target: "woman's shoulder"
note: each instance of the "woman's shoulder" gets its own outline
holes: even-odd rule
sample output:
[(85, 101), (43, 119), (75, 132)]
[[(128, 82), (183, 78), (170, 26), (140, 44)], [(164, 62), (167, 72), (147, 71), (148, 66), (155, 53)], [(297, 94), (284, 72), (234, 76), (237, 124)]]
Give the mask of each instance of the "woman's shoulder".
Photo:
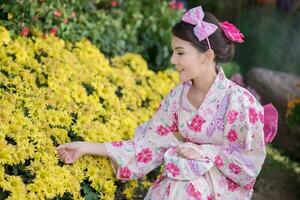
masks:
[(228, 90), (228, 94), (229, 92), (231, 102), (235, 104), (240, 104), (242, 108), (243, 107), (255, 107), (260, 110), (264, 108), (262, 106), (261, 104), (251, 92), (245, 88), (231, 81), (230, 86)]

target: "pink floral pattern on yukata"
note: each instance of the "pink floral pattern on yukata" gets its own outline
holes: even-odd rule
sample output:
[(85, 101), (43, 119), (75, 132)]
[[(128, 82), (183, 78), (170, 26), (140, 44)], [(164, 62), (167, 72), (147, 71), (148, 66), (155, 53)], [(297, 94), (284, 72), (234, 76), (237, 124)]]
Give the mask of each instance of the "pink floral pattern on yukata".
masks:
[(169, 134), (170, 132), (170, 131), (168, 127), (164, 127), (163, 125), (159, 125), (156, 130), (157, 134), (161, 136), (165, 136)]
[(239, 174), (241, 172), (241, 168), (236, 164), (234, 163), (230, 163), (229, 165), (229, 169), (235, 174)]
[(254, 185), (256, 181), (255, 178), (254, 180), (245, 186), (244, 185), (244, 189), (249, 190), (253, 189)]
[(199, 115), (195, 115), (195, 116), (192, 121), (190, 125), (188, 125), (189, 129), (194, 131), (195, 132), (201, 132), (201, 127), (205, 122), (205, 120)]
[(224, 166), (224, 162), (220, 155), (218, 155), (215, 157), (215, 161), (214, 162), (217, 167), (220, 168)]
[(121, 147), (123, 144), (123, 142), (121, 141), (115, 141), (117, 142), (112, 142), (112, 146), (117, 147)]
[[(153, 185), (149, 191), (145, 200), (197, 199), (209, 200), (214, 199), (219, 200), (244, 199), (252, 195), (255, 181), (262, 167), (266, 154), (263, 129), (264, 109), (259, 103), (246, 89), (234, 84), (226, 78), (221, 67), (216, 79), (199, 110), (192, 112), (184, 111), (181, 100), (187, 98), (184, 84), (179, 84), (165, 98), (153, 118), (146, 123), (145, 128), (136, 129), (135, 135), (140, 135), (132, 139), (119, 142), (109, 142), (105, 143), (111, 159), (117, 164), (116, 173), (118, 179), (127, 180), (140, 178), (164, 163), (164, 170), (161, 176)], [(177, 154), (174, 145), (180, 143), (173, 133), (178, 130), (186, 140), (199, 146), (199, 151), (205, 159), (189, 161)], [(212, 189), (210, 185), (205, 183), (204, 173), (209, 174), (214, 184)], [(206, 134), (194, 134), (200, 132), (205, 128)], [(215, 191), (216, 196), (211, 196), (211, 190)], [(251, 136), (255, 133), (255, 138)], [(172, 191), (176, 188), (176, 192)]]
[(244, 94), (248, 97), (248, 99), (252, 105), (254, 102), (254, 97), (252, 95), (251, 96), (249, 92), (245, 91), (244, 90)]
[(165, 136), (173, 132), (177, 132), (178, 130), (177, 124), (178, 122), (178, 117), (177, 113), (173, 113), (172, 115), (174, 120), (173, 120), (171, 125), (169, 126), (167, 126), (159, 125), (156, 130), (156, 133), (161, 136)]
[(208, 195), (206, 200), (214, 200), (214, 199), (213, 195), (209, 195), (209, 197)]
[(202, 198), (202, 196), (200, 192), (196, 189), (192, 183), (189, 183), (187, 186), (186, 191), (189, 196), (193, 197), (197, 200), (201, 200)]
[(140, 153), (137, 154), (137, 158), (138, 162), (147, 163), (152, 160), (152, 151), (148, 148), (143, 149)]
[(264, 115), (260, 110), (259, 114), (259, 118), (261, 123), (264, 123)]
[(129, 168), (127, 167), (120, 167), (119, 170), (119, 174), (121, 175), (119, 175), (121, 179), (126, 180), (128, 180), (131, 176), (131, 172)]
[(230, 179), (226, 177), (228, 189), (229, 191), (234, 192), (239, 186), (239, 185), (235, 183)]
[(233, 129), (229, 129), (231, 130), (227, 133), (227, 139), (231, 142), (233, 142), (237, 140), (238, 136), (237, 132)]
[(180, 170), (177, 165), (176, 165), (173, 163), (168, 163), (166, 166), (166, 168), (167, 172), (171, 173), (173, 177), (175, 177), (179, 175), (180, 171)]
[(228, 112), (227, 117), (227, 121), (229, 124), (233, 124), (235, 121), (237, 117), (238, 113), (237, 111), (233, 110), (232, 110)]
[(249, 110), (249, 117), (250, 123), (255, 124), (256, 123), (258, 119), (258, 115), (254, 107), (250, 107)]

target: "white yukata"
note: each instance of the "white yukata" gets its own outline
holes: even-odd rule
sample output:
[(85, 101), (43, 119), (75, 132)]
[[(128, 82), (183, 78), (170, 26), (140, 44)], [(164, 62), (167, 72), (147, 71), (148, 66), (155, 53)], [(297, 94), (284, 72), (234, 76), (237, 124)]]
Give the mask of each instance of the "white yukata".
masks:
[[(187, 94), (192, 84), (191, 80), (178, 84), (162, 101), (159, 108), (153, 117), (136, 129), (134, 138), (126, 141), (112, 142), (106, 142), (105, 145), (109, 153), (117, 178), (121, 180), (137, 179), (142, 177), (158, 166), (164, 164), (164, 169), (162, 174), (150, 188), (145, 198), (147, 200), (232, 200), (250, 200), (253, 193), (253, 186), (265, 160), (266, 154), (263, 127), (264, 109), (250, 92), (226, 78), (223, 69), (219, 66), (217, 77), (197, 110), (188, 100)], [(181, 142), (196, 149), (203, 159), (195, 160), (186, 159), (178, 155), (175, 146)]]

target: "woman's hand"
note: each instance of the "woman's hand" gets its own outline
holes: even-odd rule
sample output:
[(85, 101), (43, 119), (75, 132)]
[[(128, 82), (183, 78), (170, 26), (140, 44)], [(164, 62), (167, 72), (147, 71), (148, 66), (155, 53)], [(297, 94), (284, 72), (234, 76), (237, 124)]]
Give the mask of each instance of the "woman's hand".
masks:
[(198, 145), (190, 142), (185, 142), (187, 143), (183, 143), (176, 146), (177, 151), (178, 155), (179, 155), (184, 158), (189, 159), (195, 160), (199, 160), (204, 158), (204, 155), (202, 154), (201, 153)]
[(56, 148), (58, 152), (59, 157), (64, 163), (69, 164), (70, 164), (76, 161), (81, 155), (85, 154), (84, 151), (85, 142), (70, 142), (72, 143), (67, 143), (59, 146)]

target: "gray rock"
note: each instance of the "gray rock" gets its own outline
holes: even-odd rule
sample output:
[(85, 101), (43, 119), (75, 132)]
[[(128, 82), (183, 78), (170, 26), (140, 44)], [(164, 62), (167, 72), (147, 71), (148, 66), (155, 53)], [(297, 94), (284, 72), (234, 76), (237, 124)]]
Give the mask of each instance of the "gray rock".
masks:
[(296, 131), (291, 131), (286, 125), (286, 121), (285, 121), (287, 109), (287, 105), (288, 101), (296, 97), (300, 97), (300, 77), (296, 75), (290, 74), (283, 72), (278, 72), (266, 69), (260, 68), (254, 68), (248, 72), (246, 78), (247, 85), (255, 89), (256, 91), (261, 97), (262, 104), (272, 103), (275, 106), (279, 113), (278, 124), (278, 132), (273, 142), (274, 144), (279, 146), (284, 149), (294, 157), (300, 160), (300, 134), (299, 129)]

